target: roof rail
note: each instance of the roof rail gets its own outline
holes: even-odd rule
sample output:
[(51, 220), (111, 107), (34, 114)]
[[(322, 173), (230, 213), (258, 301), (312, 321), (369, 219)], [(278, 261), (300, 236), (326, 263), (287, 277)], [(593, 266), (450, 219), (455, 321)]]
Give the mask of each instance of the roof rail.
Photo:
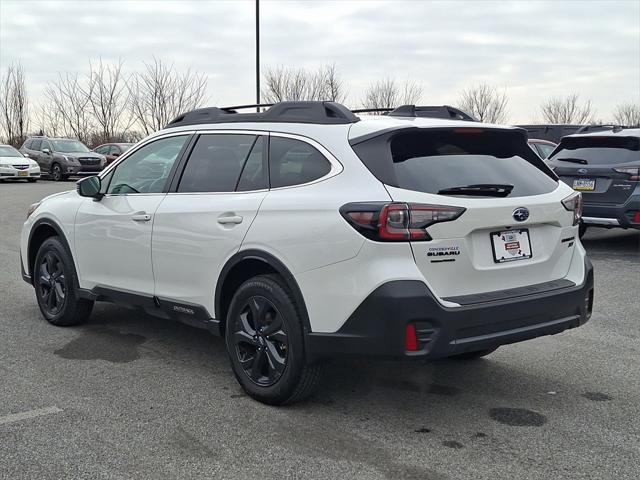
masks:
[(428, 106), (402, 105), (392, 111), (387, 115), (397, 117), (425, 117), (461, 120), (479, 122), (476, 118), (457, 108), (448, 105), (438, 106)]
[[(336, 102), (324, 101), (289, 101), (272, 104), (245, 105), (219, 108), (215, 107), (203, 108), (184, 113), (173, 120), (164, 128), (207, 123), (229, 123), (252, 122), (331, 124), (345, 124), (354, 123), (361, 120), (343, 105)], [(236, 110), (251, 108), (268, 107), (266, 111), (258, 113), (237, 113)]]

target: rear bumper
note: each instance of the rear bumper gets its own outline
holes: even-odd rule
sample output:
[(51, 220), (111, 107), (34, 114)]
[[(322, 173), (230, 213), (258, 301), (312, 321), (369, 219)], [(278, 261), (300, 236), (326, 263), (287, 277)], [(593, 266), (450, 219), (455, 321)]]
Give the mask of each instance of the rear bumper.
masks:
[[(338, 332), (332, 333), (310, 333), (307, 337), (307, 352), (311, 361), (341, 355), (376, 356), (396, 358), (435, 359), (462, 353), (481, 350), (557, 333), (585, 324), (590, 319), (593, 302), (593, 268), (589, 259), (585, 258), (585, 278), (582, 285), (563, 286), (557, 289), (498, 300), (477, 303), (454, 308), (445, 307), (440, 304), (424, 283), (416, 280), (405, 280), (388, 282), (379, 287), (364, 300)], [(418, 351), (406, 352), (404, 345), (405, 328), (409, 322), (416, 325), (419, 347)]]
[(640, 229), (640, 223), (634, 223), (633, 218), (636, 212), (640, 212), (640, 194), (633, 194), (623, 205), (603, 204), (596, 204), (584, 203), (582, 217), (583, 224), (590, 226), (612, 227), (633, 228)]

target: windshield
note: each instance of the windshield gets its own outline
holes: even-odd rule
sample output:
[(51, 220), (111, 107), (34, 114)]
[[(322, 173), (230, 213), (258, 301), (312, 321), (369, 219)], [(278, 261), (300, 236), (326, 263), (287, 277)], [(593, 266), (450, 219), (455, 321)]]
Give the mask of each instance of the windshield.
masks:
[(75, 140), (52, 140), (54, 147), (54, 151), (58, 152), (67, 153), (82, 153), (89, 152), (89, 149), (83, 144), (79, 141)]
[(621, 164), (640, 161), (640, 139), (633, 137), (592, 136), (594, 137), (571, 137), (563, 139), (560, 144), (556, 153), (549, 158), (552, 160), (562, 161), (566, 159), (572, 159), (574, 163), (580, 163), (586, 165), (596, 165)]
[(0, 157), (22, 157), (22, 154), (14, 148), (10, 146), (0, 146)]

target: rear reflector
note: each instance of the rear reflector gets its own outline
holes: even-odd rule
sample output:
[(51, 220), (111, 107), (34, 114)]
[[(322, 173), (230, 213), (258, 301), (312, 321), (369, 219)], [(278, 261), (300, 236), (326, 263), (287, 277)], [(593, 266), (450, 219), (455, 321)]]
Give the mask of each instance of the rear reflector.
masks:
[(406, 325), (405, 332), (405, 351), (418, 351), (418, 343), (415, 324), (410, 323)]
[(636, 223), (640, 224), (640, 211), (639, 211), (634, 214), (632, 222)]

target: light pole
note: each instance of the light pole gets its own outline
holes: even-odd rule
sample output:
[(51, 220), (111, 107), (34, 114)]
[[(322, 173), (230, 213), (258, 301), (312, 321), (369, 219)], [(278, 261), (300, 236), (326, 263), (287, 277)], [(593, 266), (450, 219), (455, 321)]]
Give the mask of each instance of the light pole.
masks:
[[(258, 106), (261, 102), (260, 101), (260, 33), (259, 10), (259, 0), (255, 0), (255, 5), (256, 37), (256, 103)], [(261, 109), (257, 106), (256, 110), (258, 113)]]

